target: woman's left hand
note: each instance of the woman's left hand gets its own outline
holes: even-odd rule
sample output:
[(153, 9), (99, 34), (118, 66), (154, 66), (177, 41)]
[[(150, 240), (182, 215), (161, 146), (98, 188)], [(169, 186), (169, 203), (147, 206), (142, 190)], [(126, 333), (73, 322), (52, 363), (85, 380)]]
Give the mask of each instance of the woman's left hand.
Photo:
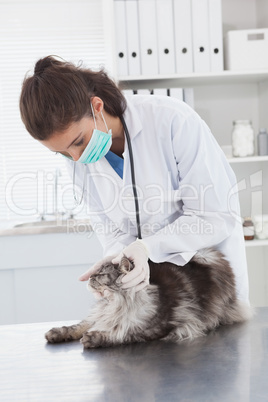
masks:
[(132, 243), (128, 246), (115, 258), (112, 261), (113, 264), (119, 264), (123, 256), (125, 256), (131, 260), (134, 264), (134, 269), (121, 279), (123, 284), (122, 289), (126, 289), (131, 287), (135, 287), (135, 291), (139, 291), (149, 284), (149, 280), (150, 272), (148, 261), (148, 252), (146, 247), (142, 240), (138, 239)]

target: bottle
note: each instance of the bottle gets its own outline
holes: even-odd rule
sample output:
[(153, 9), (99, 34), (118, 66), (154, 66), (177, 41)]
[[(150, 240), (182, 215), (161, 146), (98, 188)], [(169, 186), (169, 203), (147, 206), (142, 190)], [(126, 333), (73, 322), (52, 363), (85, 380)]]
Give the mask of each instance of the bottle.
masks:
[(243, 225), (244, 239), (247, 240), (253, 240), (254, 238), (255, 231), (254, 226), (254, 224), (251, 218), (252, 217), (245, 217), (244, 220)]
[(258, 151), (258, 155), (268, 155), (268, 134), (265, 128), (261, 128), (259, 132), (257, 137)]
[(237, 120), (233, 122), (232, 141), (232, 148), (233, 156), (238, 157), (243, 157), (250, 156), (254, 155), (254, 132), (250, 120)]

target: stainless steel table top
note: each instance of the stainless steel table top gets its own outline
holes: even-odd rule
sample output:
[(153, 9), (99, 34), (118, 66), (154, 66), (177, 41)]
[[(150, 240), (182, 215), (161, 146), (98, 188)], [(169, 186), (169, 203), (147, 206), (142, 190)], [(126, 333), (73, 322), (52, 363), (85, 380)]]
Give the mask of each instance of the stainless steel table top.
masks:
[(268, 401), (268, 308), (260, 308), (252, 321), (248, 323), (221, 328), (205, 337), (191, 343), (185, 342), (178, 344), (166, 343), (159, 341), (143, 344), (122, 345), (118, 347), (83, 351), (82, 345), (78, 342), (53, 345), (46, 344), (44, 333), (53, 326), (57, 326), (66, 323), (49, 323), (0, 326), (0, 401), (113, 401), (119, 402), (188, 401), (236, 401)]

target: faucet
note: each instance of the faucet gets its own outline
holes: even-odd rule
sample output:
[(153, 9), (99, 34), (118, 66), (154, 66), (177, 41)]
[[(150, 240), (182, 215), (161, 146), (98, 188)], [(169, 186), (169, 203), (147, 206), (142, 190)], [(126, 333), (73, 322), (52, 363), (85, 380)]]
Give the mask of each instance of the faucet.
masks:
[(56, 221), (59, 217), (63, 217), (65, 214), (65, 212), (60, 212), (58, 209), (58, 187), (59, 177), (63, 176), (62, 175), (61, 170), (58, 168), (55, 169), (54, 178), (54, 213)]
[[(54, 172), (54, 181), (53, 208), (53, 212), (51, 213), (46, 213), (44, 212), (40, 214), (39, 215), (40, 220), (46, 220), (45, 216), (54, 216), (55, 220), (62, 219), (65, 214), (66, 216), (67, 212), (65, 212), (59, 211), (58, 200), (58, 191), (59, 179), (62, 175), (60, 168), (56, 168)], [(67, 218), (68, 219), (72, 219), (75, 217), (74, 216), (73, 212), (70, 212)]]
[[(60, 212), (58, 209), (58, 185), (59, 177), (63, 176), (62, 175), (61, 170), (58, 168), (55, 169), (54, 178), (55, 176), (54, 183), (54, 213), (56, 220), (60, 217), (62, 217), (67, 213), (65, 212)], [(74, 215), (71, 211), (67, 219), (74, 219)]]
[(58, 182), (60, 175), (61, 177), (61, 172), (59, 168), (57, 168), (55, 169), (54, 178), (54, 213), (57, 220), (58, 214)]

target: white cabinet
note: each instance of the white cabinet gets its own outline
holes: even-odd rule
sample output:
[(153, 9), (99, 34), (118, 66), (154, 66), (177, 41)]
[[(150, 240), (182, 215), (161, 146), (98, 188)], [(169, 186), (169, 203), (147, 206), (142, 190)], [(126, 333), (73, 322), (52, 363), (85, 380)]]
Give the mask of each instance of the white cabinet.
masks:
[(58, 233), (10, 236), (0, 236), (0, 253), (1, 257), (0, 270), (0, 325), (7, 324), (25, 323), (51, 321), (78, 320), (85, 318), (95, 300), (93, 294), (86, 289), (86, 282), (80, 282), (77, 278), (92, 265), (102, 258), (102, 248), (95, 234), (91, 231), (82, 234), (74, 233)]
[[(214, 73), (155, 76), (123, 77), (117, 77), (118, 81), (126, 88), (133, 89), (146, 89), (179, 87), (183, 88), (190, 87), (194, 89), (194, 99), (195, 109), (206, 122), (217, 140), (220, 146), (231, 144), (232, 121), (237, 120), (251, 120), (256, 136), (260, 127), (268, 127), (268, 69), (266, 70), (224, 71), (220, 73)], [(254, 158), (232, 159), (230, 162), (237, 176), (242, 217), (268, 213), (268, 157), (256, 157)], [(263, 0), (222, 0), (223, 34), (230, 30), (262, 28), (268, 27), (268, 2)], [(252, 304), (256, 306), (268, 305), (268, 241), (254, 241), (246, 242), (250, 285), (250, 296)]]

